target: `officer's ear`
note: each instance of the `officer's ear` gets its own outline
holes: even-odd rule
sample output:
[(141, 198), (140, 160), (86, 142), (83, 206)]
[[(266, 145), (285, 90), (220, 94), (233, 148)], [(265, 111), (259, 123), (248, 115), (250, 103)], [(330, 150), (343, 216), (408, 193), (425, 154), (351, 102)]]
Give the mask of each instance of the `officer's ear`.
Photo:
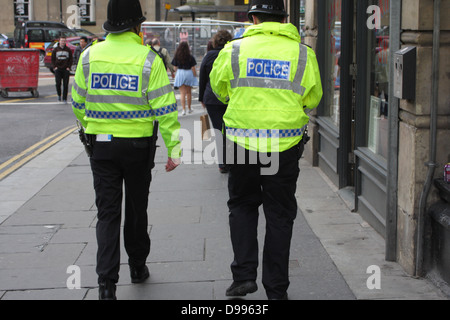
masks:
[(253, 14), (252, 16), (253, 20), (253, 24), (256, 25), (261, 23), (261, 22), (258, 17), (258, 16)]

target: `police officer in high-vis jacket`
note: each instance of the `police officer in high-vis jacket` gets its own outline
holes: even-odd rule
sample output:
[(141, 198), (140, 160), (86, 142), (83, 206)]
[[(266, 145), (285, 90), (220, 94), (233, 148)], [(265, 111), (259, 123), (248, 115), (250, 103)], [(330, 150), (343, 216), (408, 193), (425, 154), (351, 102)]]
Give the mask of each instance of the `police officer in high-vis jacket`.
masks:
[(176, 99), (168, 78), (163, 62), (153, 50), (143, 45), (140, 36), (140, 25), (146, 19), (143, 15), (139, 0), (109, 0), (106, 20), (103, 27), (109, 34), (104, 41), (91, 46), (84, 51), (79, 61), (72, 90), (72, 104), (75, 115), (85, 128), (93, 149), (90, 159), (96, 195), (96, 203), (98, 210), (96, 230), (98, 246), (97, 257), (97, 269), (100, 299), (116, 299), (116, 284), (119, 277), (120, 255), (120, 238), (122, 195), (123, 185), (125, 193), (124, 245), (127, 253), (132, 283), (140, 283), (150, 276), (146, 264), (146, 260), (150, 250), (150, 239), (148, 234), (147, 211), (149, 189), (151, 180), (150, 141), (153, 131), (153, 121), (158, 119), (160, 131), (168, 151), (167, 171), (172, 171), (180, 162), (179, 124), (178, 119)]
[(285, 23), (287, 16), (283, 0), (252, 0), (249, 7), (248, 17), (254, 23), (244, 32), (243, 37), (227, 44), (215, 61), (210, 77), (211, 87), (220, 100), (228, 103), (223, 130), (228, 145), (226, 149), (226, 163), (231, 165), (228, 184), (229, 192), (228, 206), (230, 213), (229, 220), (234, 259), (231, 266), (234, 281), (226, 292), (226, 296), (244, 296), (257, 290), (258, 244), (257, 239), (258, 207), (263, 205), (266, 222), (266, 230), (263, 253), (262, 283), (269, 299), (287, 299), (289, 254), (294, 220), (297, 214), (297, 205), (295, 195), (297, 181), (299, 174), (299, 160), (304, 149), (303, 136), (309, 120), (307, 111), (317, 107), (322, 97), (322, 86), (317, 61), (314, 51), (301, 43), (300, 35), (294, 25)]

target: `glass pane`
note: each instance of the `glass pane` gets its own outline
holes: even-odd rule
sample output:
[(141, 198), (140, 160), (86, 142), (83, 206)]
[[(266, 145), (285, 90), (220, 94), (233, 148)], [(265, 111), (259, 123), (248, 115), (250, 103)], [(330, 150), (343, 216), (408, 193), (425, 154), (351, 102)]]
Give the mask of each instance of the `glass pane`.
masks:
[(326, 59), (325, 82), (325, 90), (324, 95), (325, 99), (325, 115), (330, 117), (333, 123), (339, 127), (340, 90), (340, 64), (341, 42), (341, 16), (342, 0), (327, 0), (327, 18), (328, 26), (327, 30), (328, 34)]
[(306, 5), (306, 0), (300, 0), (300, 19), (299, 24), (300, 28), (299, 30), (301, 38), (301, 42), (304, 43), (306, 35), (306, 23), (305, 19)]
[(82, 23), (85, 22), (90, 22), (91, 20), (91, 1), (89, 0), (79, 0), (78, 3), (80, 15), (80, 19)]
[(57, 39), (59, 39), (60, 35), (60, 30), (46, 30), (47, 36), (47, 41), (51, 41)]
[(389, 97), (388, 93), (389, 89), (389, 38), (390, 4), (390, 0), (380, 0), (373, 3), (379, 8), (380, 18), (379, 20), (380, 26), (369, 30), (369, 45), (368, 49), (369, 65), (368, 64), (370, 79), (370, 91), (368, 105), (368, 136), (367, 147), (374, 153), (386, 158), (388, 153), (388, 115)]
[(37, 29), (33, 30), (29, 30), (28, 33), (28, 41), (31, 42), (44, 42), (44, 35), (43, 30)]
[(29, 19), (29, 0), (15, 0), (14, 3), (14, 12), (15, 22), (20, 21), (28, 21)]

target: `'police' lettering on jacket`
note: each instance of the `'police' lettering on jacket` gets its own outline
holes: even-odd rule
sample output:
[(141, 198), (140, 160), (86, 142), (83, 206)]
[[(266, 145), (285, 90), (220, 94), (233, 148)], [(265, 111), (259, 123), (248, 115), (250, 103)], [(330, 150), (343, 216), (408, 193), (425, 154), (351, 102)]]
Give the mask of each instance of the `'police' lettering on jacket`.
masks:
[(261, 59), (247, 58), (247, 77), (253, 77), (268, 78), (289, 80), (290, 71), (291, 65), (290, 61), (271, 60), (265, 59)]
[(129, 91), (138, 92), (139, 76), (131, 75), (127, 75), (108, 73), (104, 74), (100, 73), (93, 73), (91, 83), (91, 89), (100, 90), (112, 90)]

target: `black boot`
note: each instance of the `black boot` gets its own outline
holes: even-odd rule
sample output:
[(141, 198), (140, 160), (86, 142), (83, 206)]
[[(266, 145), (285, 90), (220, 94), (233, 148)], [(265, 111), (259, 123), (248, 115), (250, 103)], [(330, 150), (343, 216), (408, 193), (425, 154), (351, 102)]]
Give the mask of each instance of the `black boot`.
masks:
[(149, 270), (147, 266), (145, 265), (139, 267), (131, 266), (130, 267), (130, 272), (131, 282), (134, 283), (140, 283), (146, 280), (149, 276)]
[(99, 284), (99, 300), (117, 300), (116, 295), (116, 284), (110, 280), (106, 279), (108, 280), (101, 281)]
[(226, 290), (226, 296), (244, 296), (249, 293), (253, 293), (257, 291), (258, 288), (256, 282), (252, 280), (249, 280), (245, 281), (234, 281), (230, 287)]

